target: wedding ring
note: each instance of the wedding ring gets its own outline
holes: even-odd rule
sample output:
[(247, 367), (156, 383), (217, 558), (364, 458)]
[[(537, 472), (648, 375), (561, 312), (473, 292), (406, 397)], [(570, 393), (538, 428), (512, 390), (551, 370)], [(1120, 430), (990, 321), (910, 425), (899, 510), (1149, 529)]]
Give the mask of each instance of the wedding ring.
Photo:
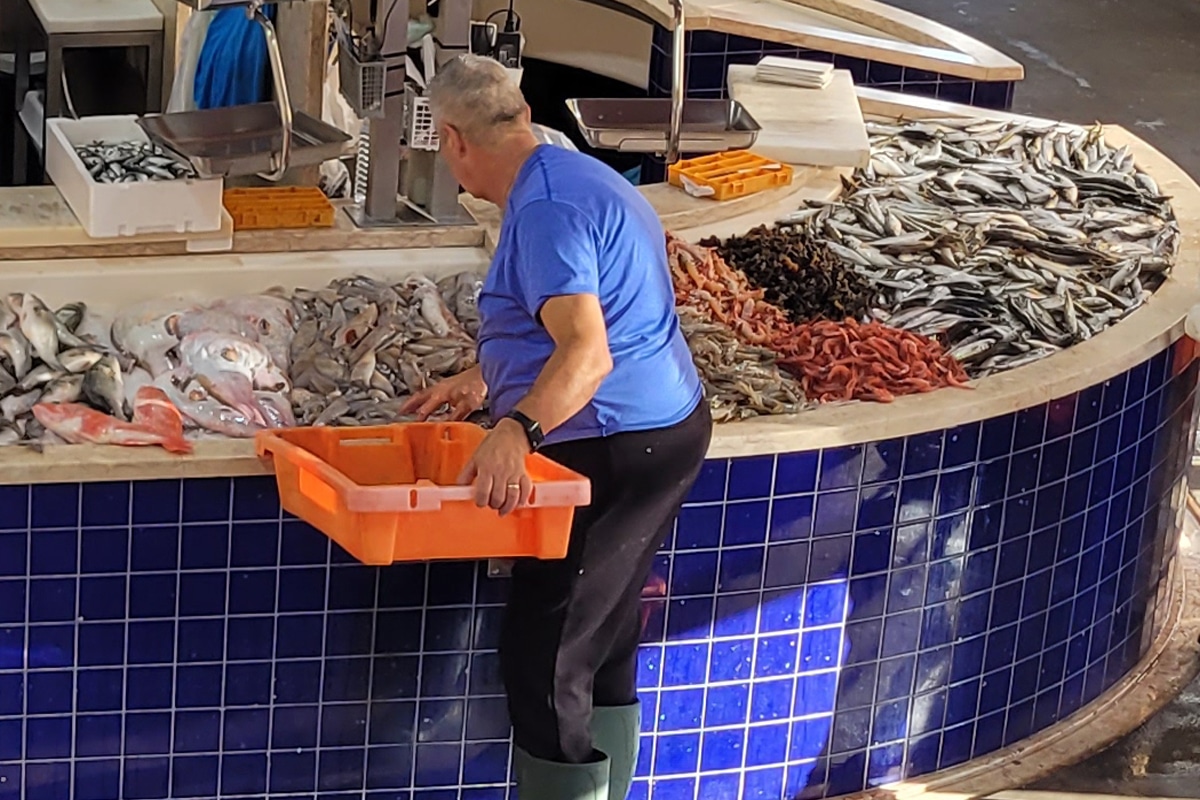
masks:
[(521, 489), (521, 485), (518, 483), (511, 483), (507, 485), (507, 490), (514, 490), (518, 491)]

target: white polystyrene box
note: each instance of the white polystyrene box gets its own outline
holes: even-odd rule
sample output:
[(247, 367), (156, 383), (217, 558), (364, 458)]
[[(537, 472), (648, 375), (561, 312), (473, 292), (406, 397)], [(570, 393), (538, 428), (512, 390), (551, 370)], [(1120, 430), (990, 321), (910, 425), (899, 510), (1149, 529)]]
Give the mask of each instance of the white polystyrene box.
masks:
[(46, 171), (90, 237), (107, 238), (162, 233), (200, 233), (216, 231), (221, 228), (223, 201), (223, 179), (186, 179), (105, 185), (94, 180), (76, 152), (75, 147), (96, 142), (149, 141), (134, 116), (103, 116), (78, 119), (53, 118), (46, 121)]

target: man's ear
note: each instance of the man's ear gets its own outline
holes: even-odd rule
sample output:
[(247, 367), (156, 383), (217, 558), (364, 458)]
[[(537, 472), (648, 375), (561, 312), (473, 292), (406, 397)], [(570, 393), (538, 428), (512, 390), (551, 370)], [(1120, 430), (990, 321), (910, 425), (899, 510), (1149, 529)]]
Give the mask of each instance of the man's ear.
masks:
[(464, 154), (466, 142), (462, 134), (455, 126), (448, 124), (444, 126), (442, 135), (440, 137), (440, 143), (442, 147), (449, 147), (452, 154), (460, 157)]

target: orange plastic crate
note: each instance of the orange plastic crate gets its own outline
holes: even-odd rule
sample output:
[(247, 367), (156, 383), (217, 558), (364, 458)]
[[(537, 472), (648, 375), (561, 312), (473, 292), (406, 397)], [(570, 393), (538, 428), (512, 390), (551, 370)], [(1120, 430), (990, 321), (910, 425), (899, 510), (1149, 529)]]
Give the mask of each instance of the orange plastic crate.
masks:
[(412, 423), (360, 428), (301, 428), (260, 432), (255, 443), (260, 458), (273, 458), (282, 507), (320, 530), (365, 565), (383, 565), (404, 561), (533, 557), (541, 559), (565, 558), (576, 507), (590, 504), (590, 481), (541, 455), (529, 456), (526, 469), (535, 486), (530, 503), (505, 517), (474, 504), (472, 487), (454, 484), (487, 431), (467, 423)]
[(233, 219), (235, 230), (333, 227), (335, 211), (332, 204), (320, 189), (313, 187), (270, 187), (266, 188), (239, 188), (226, 190), (223, 194), (223, 204)]
[(669, 184), (682, 188), (682, 177), (686, 176), (692, 183), (713, 189), (714, 193), (708, 197), (715, 200), (727, 200), (790, 184), (793, 176), (793, 169), (788, 165), (767, 159), (746, 150), (738, 150), (709, 155), (680, 161), (668, 167)]

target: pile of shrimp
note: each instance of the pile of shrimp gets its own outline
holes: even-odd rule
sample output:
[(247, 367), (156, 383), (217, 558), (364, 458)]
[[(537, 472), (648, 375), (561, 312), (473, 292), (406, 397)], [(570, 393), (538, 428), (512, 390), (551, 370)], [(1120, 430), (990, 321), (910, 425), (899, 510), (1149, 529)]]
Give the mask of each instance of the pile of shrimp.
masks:
[(960, 364), (948, 355), (941, 344), (927, 337), (874, 322), (864, 324), (849, 318), (842, 322), (822, 321), (796, 326), (790, 337), (773, 342), (773, 346), (780, 355), (779, 365), (797, 376), (807, 397), (818, 402), (861, 400), (891, 402), (898, 395), (928, 392), (945, 387), (965, 387), (968, 378)]
[(896, 396), (927, 392), (946, 387), (966, 387), (967, 374), (936, 340), (876, 322), (861, 323), (854, 319), (837, 322), (823, 320), (794, 326), (781, 309), (763, 300), (764, 291), (754, 288), (744, 274), (731, 268), (713, 249), (687, 243), (667, 233), (667, 248), (678, 305), (690, 307), (706, 319), (726, 325), (746, 344), (771, 347), (779, 356), (778, 365), (798, 378), (807, 398), (821, 402), (860, 400), (891, 402)]
[(782, 333), (790, 332), (791, 325), (784, 311), (762, 299), (765, 293), (762, 289), (754, 289), (744, 274), (731, 268), (713, 249), (687, 243), (667, 233), (668, 258), (674, 282), (677, 305), (688, 306), (696, 310), (702, 318), (728, 326), (746, 344), (761, 346), (767, 345)]

